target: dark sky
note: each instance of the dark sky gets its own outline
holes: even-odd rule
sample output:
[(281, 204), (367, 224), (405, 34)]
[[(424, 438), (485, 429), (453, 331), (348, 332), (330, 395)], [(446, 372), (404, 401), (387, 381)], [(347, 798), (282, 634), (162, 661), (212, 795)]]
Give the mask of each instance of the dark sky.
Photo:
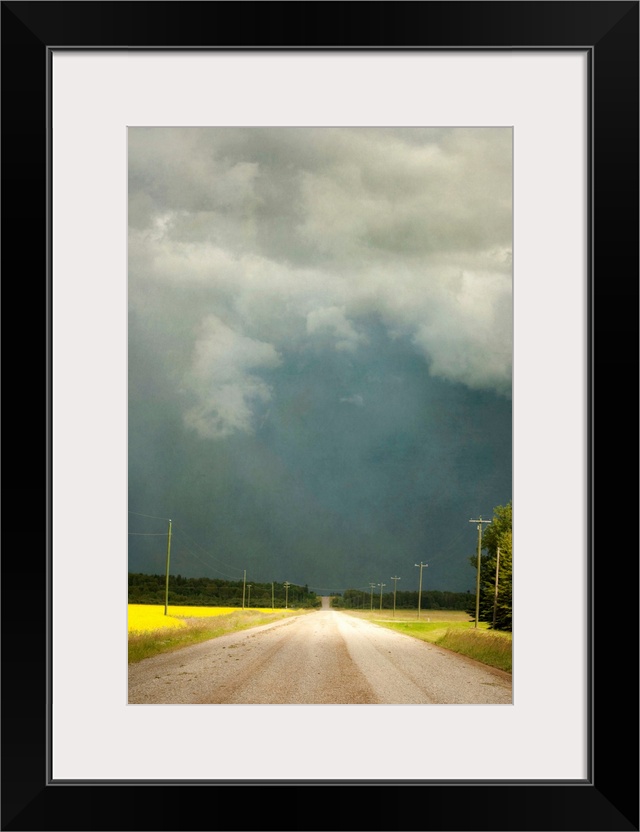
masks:
[(384, 582), (392, 590), (391, 576), (399, 576), (398, 589), (417, 589), (420, 561), (430, 564), (423, 577), (426, 588), (460, 591), (474, 588), (477, 530), (469, 521), (511, 500), (512, 220), (512, 137), (510, 129), (129, 128), (129, 570), (164, 573), (168, 517), (172, 519), (171, 572), (241, 580), (303, 583), (320, 593)]

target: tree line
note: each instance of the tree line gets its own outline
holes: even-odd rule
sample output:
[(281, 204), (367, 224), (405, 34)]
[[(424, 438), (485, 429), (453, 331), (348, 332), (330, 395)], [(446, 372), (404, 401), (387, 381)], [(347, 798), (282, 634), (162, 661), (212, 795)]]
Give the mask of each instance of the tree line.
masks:
[[(382, 600), (378, 591), (372, 593), (359, 589), (347, 589), (341, 594), (333, 597), (332, 605), (337, 608), (350, 609), (379, 609), (382, 601), (382, 609), (394, 609), (394, 592), (382, 593)], [(424, 590), (421, 595), (421, 608), (436, 610), (467, 610), (472, 596), (467, 592), (459, 592), (432, 590)], [(418, 591), (403, 591), (397, 590), (395, 603), (396, 609), (418, 609)]]
[[(177, 575), (169, 575), (169, 604), (174, 605), (199, 606), (220, 606), (243, 607), (243, 593), (245, 607), (269, 607), (282, 608), (286, 606), (300, 608), (313, 608), (320, 605), (320, 598), (306, 586), (302, 586), (280, 582), (266, 583), (224, 580), (211, 578), (194, 578)], [(166, 575), (134, 573), (128, 572), (128, 602), (139, 604), (165, 604)]]

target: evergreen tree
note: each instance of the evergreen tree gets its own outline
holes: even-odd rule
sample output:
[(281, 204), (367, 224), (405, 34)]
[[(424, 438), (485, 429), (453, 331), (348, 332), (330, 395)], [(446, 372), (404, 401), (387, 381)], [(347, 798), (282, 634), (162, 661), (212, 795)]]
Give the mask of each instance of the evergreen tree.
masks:
[[(504, 506), (496, 506), (492, 521), (483, 531), (481, 545), (484, 552), (481, 556), (481, 569), (479, 611), (479, 620), (487, 623), (496, 630), (511, 631), (512, 627), (512, 502)], [(470, 562), (477, 569), (477, 557), (470, 557)], [(475, 619), (475, 598), (474, 607), (467, 610)], [(497, 599), (496, 598), (496, 572), (498, 576)]]

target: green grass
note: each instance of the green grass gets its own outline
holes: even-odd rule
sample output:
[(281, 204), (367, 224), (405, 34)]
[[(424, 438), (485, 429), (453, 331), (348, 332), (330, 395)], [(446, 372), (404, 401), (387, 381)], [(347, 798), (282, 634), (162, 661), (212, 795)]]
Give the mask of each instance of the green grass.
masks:
[(187, 619), (187, 626), (176, 629), (167, 628), (139, 633), (129, 634), (128, 645), (128, 662), (134, 663), (158, 654), (170, 652), (228, 634), (270, 623), (279, 619), (305, 614), (310, 610), (284, 610), (267, 613), (262, 613), (256, 610), (239, 610), (230, 614), (207, 618), (199, 618)]
[(488, 623), (480, 622), (477, 629), (474, 625), (474, 621), (470, 621), (467, 613), (455, 611), (422, 610), (420, 620), (417, 619), (417, 611), (397, 610), (395, 617), (386, 610), (381, 611), (344, 611), (349, 614), (366, 619), (374, 623), (431, 643), (507, 672), (512, 672), (512, 633), (490, 630)]
[(469, 657), (483, 663), (510, 673), (512, 669), (512, 641), (511, 634), (481, 629), (460, 630), (450, 628), (436, 643), (440, 646)]
[[(415, 610), (397, 610), (394, 617), (388, 610), (344, 611), (348, 614), (428, 642), (508, 672), (512, 671), (512, 638), (510, 633), (489, 630), (488, 624), (481, 622), (476, 629), (466, 612), (422, 610), (420, 620)], [(283, 610), (267, 613), (256, 610), (239, 610), (229, 614), (208, 618), (187, 619), (187, 626), (176, 629), (162, 629), (129, 635), (129, 664), (152, 656), (173, 651), (227, 634), (263, 625), (279, 619), (307, 613), (311, 610)]]

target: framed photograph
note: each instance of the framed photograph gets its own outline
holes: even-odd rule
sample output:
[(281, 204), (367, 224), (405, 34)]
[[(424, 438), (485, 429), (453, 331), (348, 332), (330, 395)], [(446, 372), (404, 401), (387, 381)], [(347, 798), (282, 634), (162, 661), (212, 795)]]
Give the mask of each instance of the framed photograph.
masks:
[[(46, 422), (23, 432), (5, 492), (3, 830), (227, 829), (638, 830), (637, 538), (628, 547), (624, 519), (635, 516), (621, 472), (638, 425), (637, 394), (621, 394), (619, 364), (637, 380), (638, 240), (638, 2), (188, 3), (3, 2), (2, 9), (4, 148), (4, 270), (9, 312), (39, 309), (34, 331), (45, 340), (44, 396), (24, 406), (26, 363), (8, 357), (9, 422), (42, 412)], [(467, 589), (446, 543), (483, 527), (504, 494), (514, 508), (513, 665), (509, 687), (481, 679), (482, 694), (455, 691), (428, 704), (403, 695), (276, 699), (182, 691), (132, 694), (126, 661), (128, 573), (162, 572), (148, 540), (172, 541), (169, 512), (176, 511), (173, 574), (191, 575), (188, 559), (224, 561), (249, 608), (266, 592), (265, 553), (281, 549), (270, 580), (304, 599), (344, 592), (342, 603), (371, 602), (402, 575), (387, 552), (397, 546), (411, 570), (440, 588)], [(31, 527), (34, 509), (45, 521), (36, 546), (13, 532)], [(334, 559), (313, 559), (322, 536)], [(38, 487), (31, 458), (46, 471)], [(207, 535), (218, 541), (213, 551), (199, 546)], [(392, 661), (377, 668), (387, 685)], [(349, 534), (334, 531), (339, 516)]]

